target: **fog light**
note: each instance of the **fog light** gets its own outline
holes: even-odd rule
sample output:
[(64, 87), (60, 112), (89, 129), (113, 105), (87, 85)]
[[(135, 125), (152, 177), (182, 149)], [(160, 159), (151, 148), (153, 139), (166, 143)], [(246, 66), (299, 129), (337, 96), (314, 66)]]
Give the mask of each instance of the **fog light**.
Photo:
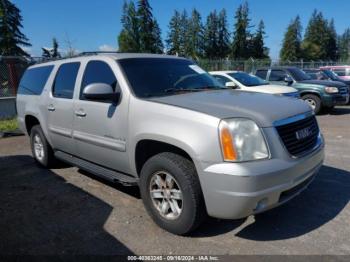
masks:
[(265, 198), (261, 200), (257, 203), (255, 210), (254, 208), (254, 210), (255, 212), (263, 210), (265, 208), (266, 208), (268, 201), (268, 200), (269, 199)]

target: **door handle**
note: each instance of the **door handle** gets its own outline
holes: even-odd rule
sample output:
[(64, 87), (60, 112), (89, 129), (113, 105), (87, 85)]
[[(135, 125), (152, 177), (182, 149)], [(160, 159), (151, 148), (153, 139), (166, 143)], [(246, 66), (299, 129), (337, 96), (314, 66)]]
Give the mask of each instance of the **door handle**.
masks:
[(55, 111), (55, 107), (51, 104), (50, 104), (47, 109), (49, 109), (47, 110), (52, 112)]
[(77, 110), (79, 111), (75, 111), (75, 115), (79, 117), (85, 117), (86, 115), (86, 113), (82, 110)]

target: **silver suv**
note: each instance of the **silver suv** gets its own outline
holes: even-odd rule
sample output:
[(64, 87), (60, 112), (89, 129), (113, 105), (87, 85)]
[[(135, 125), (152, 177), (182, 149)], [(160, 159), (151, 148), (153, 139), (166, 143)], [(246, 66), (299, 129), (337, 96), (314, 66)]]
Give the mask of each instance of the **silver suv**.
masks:
[(22, 130), (30, 136), (33, 155), (39, 164), (48, 167), (59, 159), (106, 179), (130, 185), (134, 184), (139, 186), (146, 210), (158, 225), (174, 234), (185, 234), (195, 229), (207, 215), (225, 219), (237, 219), (265, 211), (284, 203), (297, 195), (308, 186), (321, 166), (324, 158), (324, 143), (315, 117), (311, 109), (305, 102), (293, 98), (227, 89), (194, 63), (187, 59), (161, 55), (115, 53), (111, 54), (93, 54), (34, 65), (27, 69), (20, 83), (17, 100), (18, 119)]

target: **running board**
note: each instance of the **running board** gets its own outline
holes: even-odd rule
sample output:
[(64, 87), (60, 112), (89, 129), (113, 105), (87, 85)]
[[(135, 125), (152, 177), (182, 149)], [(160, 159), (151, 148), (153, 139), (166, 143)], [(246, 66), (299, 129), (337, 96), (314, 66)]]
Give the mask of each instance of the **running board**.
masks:
[(138, 178), (133, 177), (113, 170), (100, 166), (85, 160), (79, 158), (61, 151), (55, 151), (54, 156), (63, 161), (78, 167), (90, 173), (108, 180), (112, 182), (116, 182), (121, 183), (125, 185), (137, 185), (138, 183)]

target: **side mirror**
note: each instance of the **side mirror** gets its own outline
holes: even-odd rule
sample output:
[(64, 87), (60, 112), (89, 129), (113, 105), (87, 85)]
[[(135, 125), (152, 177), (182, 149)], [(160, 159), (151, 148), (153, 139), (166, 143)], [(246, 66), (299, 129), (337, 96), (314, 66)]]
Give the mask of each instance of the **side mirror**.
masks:
[(110, 85), (103, 83), (94, 83), (85, 87), (83, 91), (83, 97), (89, 100), (98, 101), (110, 101), (116, 103), (119, 101), (120, 96), (120, 92), (114, 92), (112, 87)]
[(289, 85), (293, 83), (293, 79), (289, 76), (287, 76), (284, 78), (284, 82), (285, 82)]
[(234, 89), (237, 89), (239, 87), (233, 82), (226, 82), (225, 85), (226, 87)]

